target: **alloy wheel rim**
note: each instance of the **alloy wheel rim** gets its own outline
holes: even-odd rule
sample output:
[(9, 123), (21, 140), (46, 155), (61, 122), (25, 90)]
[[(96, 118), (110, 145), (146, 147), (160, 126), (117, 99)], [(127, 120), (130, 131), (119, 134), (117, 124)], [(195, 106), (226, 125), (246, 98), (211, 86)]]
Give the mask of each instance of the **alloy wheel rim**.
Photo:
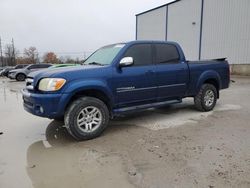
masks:
[(81, 131), (86, 132), (88, 133), (93, 132), (101, 125), (102, 119), (102, 114), (100, 110), (96, 107), (92, 106), (88, 106), (84, 108), (83, 108), (79, 113), (77, 117), (77, 125)]
[(207, 90), (209, 91), (206, 91), (204, 98), (204, 102), (207, 107), (209, 107), (213, 105), (215, 97), (214, 92), (211, 90)]
[(24, 76), (23, 75), (19, 75), (19, 79), (22, 80), (24, 80)]

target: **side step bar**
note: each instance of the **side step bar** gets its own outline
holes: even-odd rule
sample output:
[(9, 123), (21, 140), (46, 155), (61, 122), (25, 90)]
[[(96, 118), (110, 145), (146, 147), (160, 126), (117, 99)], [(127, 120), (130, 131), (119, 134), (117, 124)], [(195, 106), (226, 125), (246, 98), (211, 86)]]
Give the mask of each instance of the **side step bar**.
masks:
[(138, 111), (150, 108), (152, 108), (164, 106), (171, 104), (181, 103), (183, 101), (180, 99), (178, 100), (172, 100), (161, 102), (152, 103), (148, 104), (141, 105), (128, 107), (115, 109), (113, 110), (113, 114), (115, 115), (117, 114), (130, 113), (134, 111)]

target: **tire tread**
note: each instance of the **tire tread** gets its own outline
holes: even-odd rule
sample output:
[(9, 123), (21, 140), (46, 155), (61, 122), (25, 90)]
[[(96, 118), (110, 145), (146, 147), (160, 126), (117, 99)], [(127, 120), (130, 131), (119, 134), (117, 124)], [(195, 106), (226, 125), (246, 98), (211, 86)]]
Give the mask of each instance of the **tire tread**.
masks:
[[(88, 140), (99, 136), (107, 126), (108, 125), (109, 115), (108, 109), (104, 102), (96, 98), (92, 97), (82, 97), (78, 99), (77, 99), (71, 103), (69, 107), (67, 108), (65, 113), (64, 120), (65, 126), (70, 135), (75, 138), (75, 139), (80, 141), (83, 140)], [(84, 103), (88, 103), (91, 102), (99, 103), (102, 107), (105, 112), (105, 116), (107, 116), (108, 117), (103, 117), (105, 122), (104, 123), (98, 130), (98, 131), (92, 134), (83, 136), (78, 134), (77, 133), (74, 129), (74, 125), (73, 127), (70, 121), (72, 121), (72, 114), (77, 107), (77, 106), (82, 104)]]
[[(196, 109), (202, 112), (204, 112), (211, 111), (214, 107), (216, 103), (217, 99), (217, 90), (214, 85), (210, 84), (203, 84), (197, 95), (194, 98), (194, 102)], [(211, 90), (215, 91), (215, 100), (214, 104), (210, 110), (210, 108), (206, 108), (203, 103), (204, 92), (208, 89), (213, 89)]]

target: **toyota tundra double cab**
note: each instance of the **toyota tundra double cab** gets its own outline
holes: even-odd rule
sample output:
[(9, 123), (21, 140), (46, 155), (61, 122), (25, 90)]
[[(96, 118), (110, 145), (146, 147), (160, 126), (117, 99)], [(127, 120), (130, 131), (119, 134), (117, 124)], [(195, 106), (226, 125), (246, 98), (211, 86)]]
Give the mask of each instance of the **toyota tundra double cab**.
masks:
[(187, 61), (181, 48), (176, 42), (150, 41), (133, 41), (131, 42), (114, 44), (102, 47), (95, 52), (85, 61), (83, 65), (69, 68), (48, 69), (45, 71), (40, 71), (29, 74), (26, 80), (26, 88), (22, 90), (23, 96), (23, 104), (25, 110), (35, 115), (52, 119), (63, 119), (66, 127), (69, 133), (78, 140), (85, 140), (94, 138), (100, 135), (108, 125), (110, 119), (116, 116), (149, 108), (182, 102), (182, 98), (193, 97), (195, 107), (200, 111), (211, 111), (219, 98), (220, 90), (225, 89), (229, 87), (230, 77), (229, 65), (225, 58), (221, 59), (198, 61)]

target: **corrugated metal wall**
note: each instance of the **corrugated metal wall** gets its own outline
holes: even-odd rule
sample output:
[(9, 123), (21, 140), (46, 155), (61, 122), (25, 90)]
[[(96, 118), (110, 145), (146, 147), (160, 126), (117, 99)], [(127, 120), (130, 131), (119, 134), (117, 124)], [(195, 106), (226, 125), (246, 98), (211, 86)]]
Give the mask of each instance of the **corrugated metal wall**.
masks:
[(137, 16), (137, 40), (165, 40), (166, 36), (166, 6), (161, 8), (160, 8), (150, 12)]
[(176, 3), (170, 4), (168, 7), (167, 40), (170, 41), (175, 41), (179, 43), (182, 47), (184, 51), (186, 58), (190, 60), (197, 60), (199, 56), (199, 40), (200, 36), (201, 4), (201, 0), (184, 0)]
[(250, 64), (250, 0), (205, 0), (204, 3), (203, 21), (202, 44), (201, 53), (201, 57), (206, 59), (209, 58), (224, 57), (228, 57), (229, 62), (232, 64)]
[[(250, 0), (180, 0), (179, 1), (137, 16), (137, 39), (139, 40), (143, 39), (147, 40), (166, 40), (166, 35), (168, 41), (177, 41), (182, 47), (187, 59), (191, 60), (195, 60), (199, 58), (199, 54), (200, 50), (199, 45), (201, 41), (201, 59), (209, 59), (227, 57), (230, 64), (250, 64)], [(204, 2), (203, 7), (203, 23), (202, 30), (200, 26), (201, 20), (202, 1)], [(202, 38), (200, 42), (200, 33), (202, 33)]]

